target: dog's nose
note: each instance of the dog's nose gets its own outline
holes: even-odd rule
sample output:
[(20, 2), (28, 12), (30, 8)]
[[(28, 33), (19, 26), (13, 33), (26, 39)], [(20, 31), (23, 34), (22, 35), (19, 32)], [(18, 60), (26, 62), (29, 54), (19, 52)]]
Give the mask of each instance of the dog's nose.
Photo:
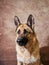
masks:
[(21, 46), (25, 46), (28, 41), (29, 40), (25, 37), (20, 37), (17, 39), (17, 43)]

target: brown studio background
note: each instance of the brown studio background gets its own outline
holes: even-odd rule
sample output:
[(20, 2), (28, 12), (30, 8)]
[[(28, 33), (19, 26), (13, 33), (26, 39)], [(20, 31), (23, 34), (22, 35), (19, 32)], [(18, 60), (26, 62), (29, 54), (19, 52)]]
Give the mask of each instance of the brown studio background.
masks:
[(38, 41), (39, 39), (39, 44), (41, 49), (42, 59), (45, 64), (45, 65), (49, 65), (49, 47), (46, 46), (49, 46), (49, 0), (0, 0), (0, 65), (16, 65), (16, 57), (15, 42), (15, 29), (14, 20), (14, 16), (17, 15), (20, 19), (22, 23), (26, 23), (27, 19), (30, 13), (31, 14), (34, 16), (35, 22), (35, 30), (37, 35)]

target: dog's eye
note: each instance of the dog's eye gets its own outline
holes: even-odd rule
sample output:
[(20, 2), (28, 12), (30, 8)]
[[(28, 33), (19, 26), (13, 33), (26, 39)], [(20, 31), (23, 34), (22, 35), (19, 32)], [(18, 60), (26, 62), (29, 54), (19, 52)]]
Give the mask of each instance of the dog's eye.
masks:
[(28, 33), (28, 32), (25, 28), (24, 30), (24, 34)]
[(20, 29), (16, 32), (19, 34), (20, 34)]

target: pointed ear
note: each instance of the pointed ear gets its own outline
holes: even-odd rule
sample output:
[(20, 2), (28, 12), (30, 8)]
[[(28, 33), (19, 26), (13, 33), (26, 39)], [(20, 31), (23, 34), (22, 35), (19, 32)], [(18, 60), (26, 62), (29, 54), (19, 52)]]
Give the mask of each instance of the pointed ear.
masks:
[(19, 19), (16, 15), (14, 18), (14, 22), (16, 26), (16, 30), (17, 28), (20, 24), (21, 24)]
[(32, 29), (34, 28), (34, 24), (35, 24), (33, 16), (30, 14), (27, 21), (27, 25)]

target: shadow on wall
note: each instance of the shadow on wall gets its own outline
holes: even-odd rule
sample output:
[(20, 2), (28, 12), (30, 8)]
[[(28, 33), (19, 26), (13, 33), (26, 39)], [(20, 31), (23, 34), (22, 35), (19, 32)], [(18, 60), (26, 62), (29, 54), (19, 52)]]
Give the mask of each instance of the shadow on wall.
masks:
[(45, 41), (47, 45), (48, 46), (41, 47), (40, 49), (41, 61), (44, 65), (49, 65), (49, 36), (47, 36), (47, 39)]
[(41, 61), (44, 65), (49, 65), (49, 46), (47, 46), (40, 48), (40, 49)]

